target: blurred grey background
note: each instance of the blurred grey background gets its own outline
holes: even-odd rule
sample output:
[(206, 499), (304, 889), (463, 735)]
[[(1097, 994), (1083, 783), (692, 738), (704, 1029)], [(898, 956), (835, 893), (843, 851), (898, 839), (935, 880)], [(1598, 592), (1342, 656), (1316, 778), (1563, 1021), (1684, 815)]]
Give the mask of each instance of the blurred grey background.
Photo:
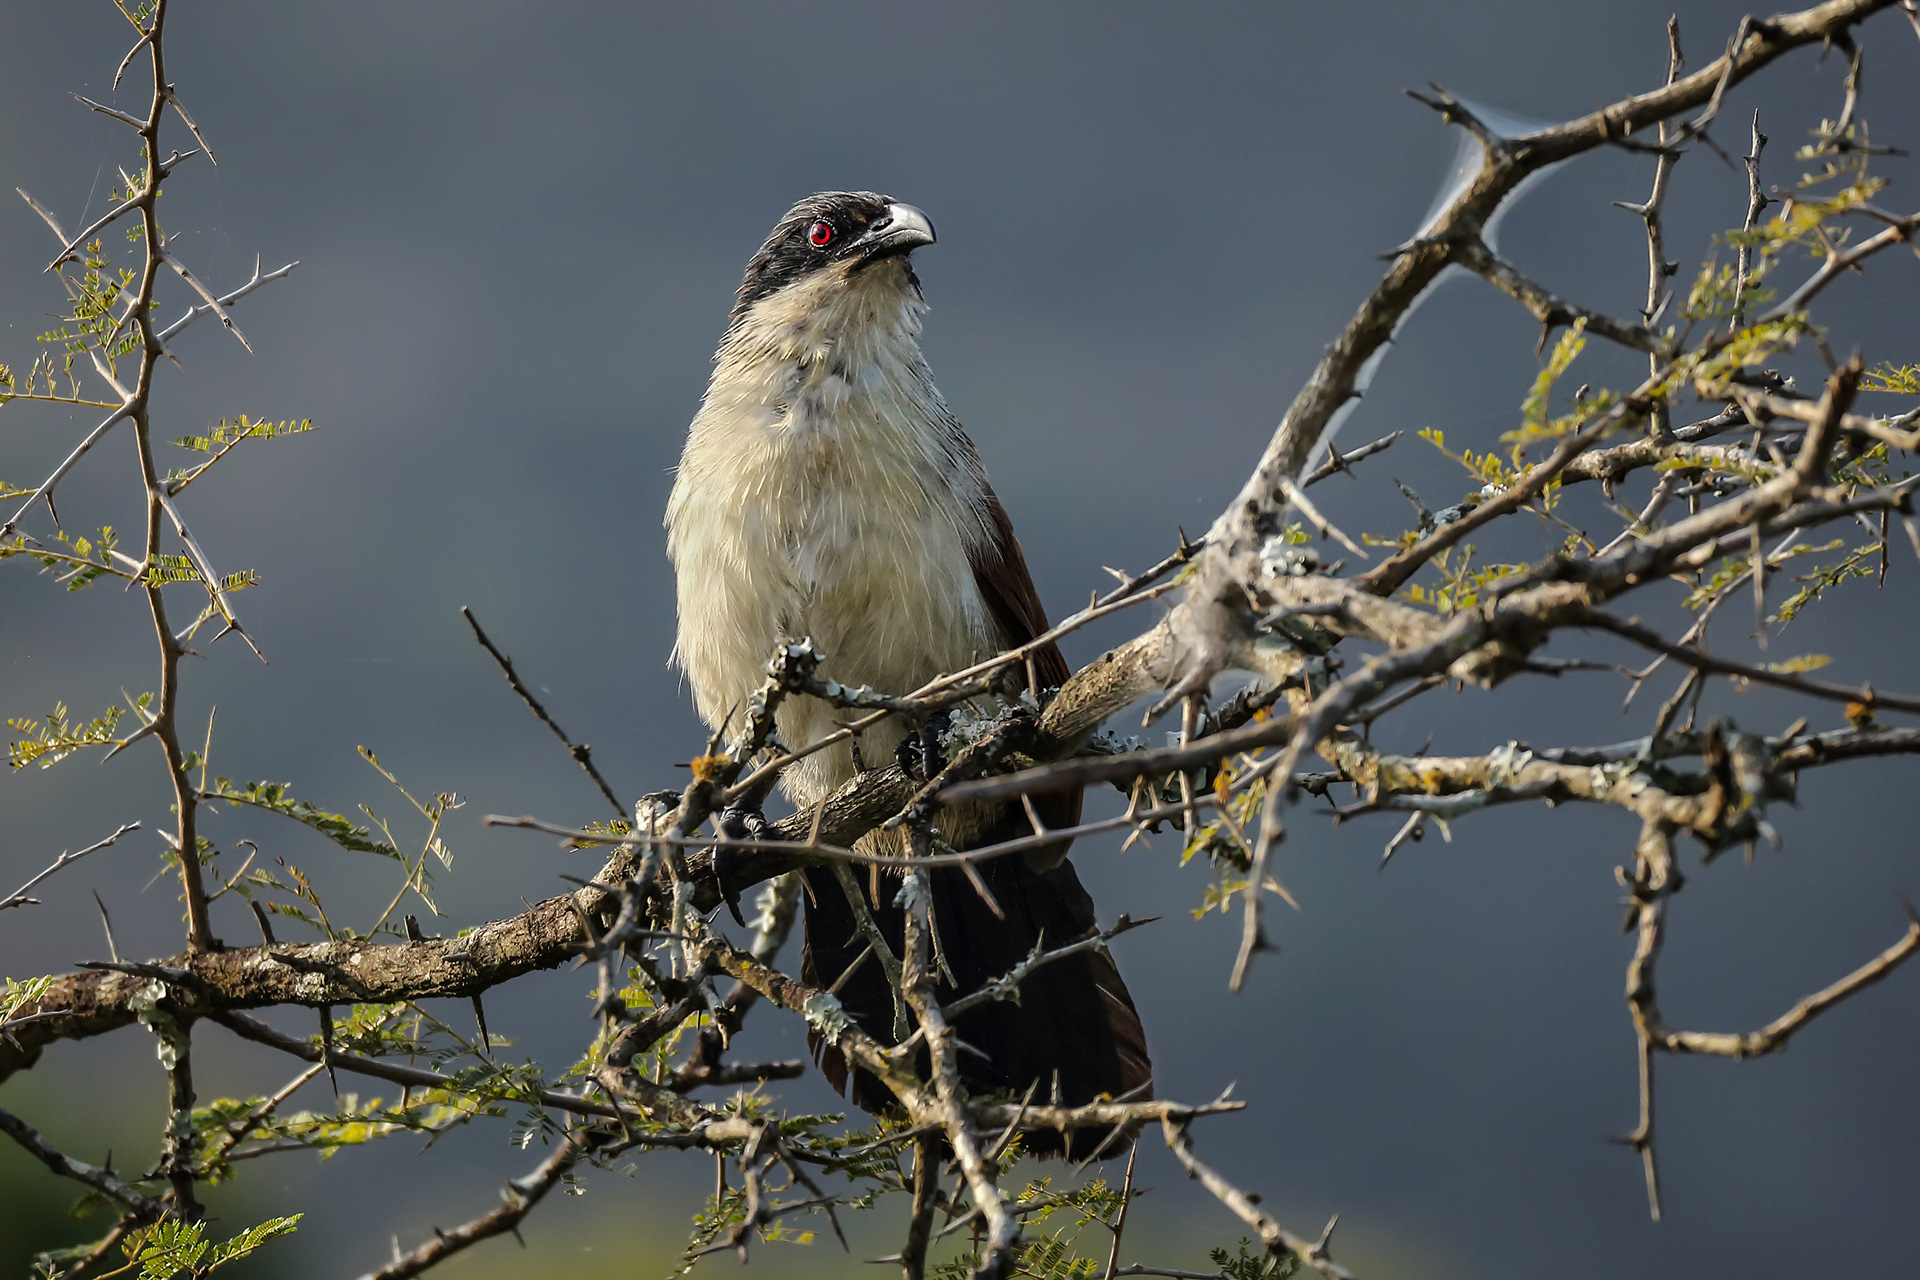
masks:
[[(1436, 194), (1457, 138), (1399, 91), (1431, 81), (1521, 117), (1558, 121), (1662, 80), (1665, 4), (772, 4), (723, 4), (175, 4), (169, 68), (221, 162), (182, 167), (162, 202), (179, 253), (220, 286), (297, 257), (300, 269), (235, 312), (257, 356), (203, 324), (160, 378), (156, 435), (199, 433), (223, 416), (311, 417), (313, 434), (244, 448), (187, 496), (191, 520), (218, 567), (262, 574), (237, 603), (272, 666), (228, 640), (187, 671), (190, 724), (218, 705), (214, 772), (294, 782), (296, 794), (345, 811), (364, 801), (413, 839), (403, 800), (353, 752), (366, 743), (414, 790), (458, 790), (443, 928), (513, 913), (591, 866), (545, 838), (481, 828), (484, 812), (597, 819), (604, 805), (474, 646), (456, 610), (469, 604), (625, 796), (676, 783), (702, 735), (667, 660), (674, 622), (659, 514), (742, 263), (791, 200), (822, 187), (873, 187), (928, 209), (942, 238), (918, 263), (933, 310), (924, 342), (943, 389), (976, 438), (1055, 614), (1206, 526), (1240, 482), (1288, 400)], [(1224, 989), (1237, 925), (1190, 918), (1205, 879), (1165, 837), (1150, 851), (1087, 840), (1075, 856), (1105, 915), (1165, 915), (1120, 947), (1170, 1097), (1209, 1098), (1233, 1081), (1252, 1108), (1201, 1129), (1202, 1149), (1302, 1233), (1340, 1212), (1339, 1256), (1367, 1277), (1657, 1277), (1908, 1269), (1920, 1118), (1915, 974), (1899, 973), (1762, 1062), (1663, 1061), (1660, 1136), (1669, 1220), (1649, 1223), (1636, 1160), (1613, 1143), (1635, 1112), (1616, 866), (1630, 850), (1633, 822), (1618, 811), (1525, 808), (1483, 814), (1374, 868), (1397, 820), (1295, 817), (1279, 871), (1300, 901), (1242, 995)], [(1755, 1026), (1892, 942), (1916, 894), (1908, 761), (1807, 776), (1800, 810), (1775, 814), (1786, 847), (1698, 872), (1676, 905), (1661, 995), (1674, 1022), (1717, 1030)], [(97, 888), (130, 955), (177, 951), (174, 892), (153, 877), (167, 804), (155, 753), (140, 748), (101, 768), (97, 754), (0, 778), (0, 890), (134, 817), (148, 829), (45, 885), (45, 905), (0, 917), (0, 972), (26, 977), (101, 954)], [(1343, 434), (1349, 445), (1405, 428), (1395, 449), (1315, 493), (1346, 529), (1393, 535), (1408, 518), (1391, 476), (1442, 506), (1466, 477), (1411, 433), (1430, 424), (1479, 449), (1508, 427), (1536, 369), (1533, 322), (1478, 282), (1453, 280), (1426, 302)], [(490, 1121), (420, 1153), (417, 1139), (280, 1162), (214, 1204), (224, 1228), (299, 1209), (308, 1219), (254, 1274), (348, 1276), (494, 1204), (498, 1184), (534, 1161)], [(105, 2), (7, 5), (0, 48), (0, 176), (76, 224), (102, 210), (128, 135), (66, 95), (106, 96), (127, 27)], [(109, 584), (73, 597), (17, 562), (0, 572), (0, 711), (96, 713), (155, 678), (143, 605)], [(543, 1207), (525, 1230), (530, 1254), (496, 1241), (448, 1266), (461, 1276), (663, 1274), (713, 1177), (705, 1158), (662, 1155)], [(1502, 250), (1569, 296), (1626, 315), (1645, 293), (1641, 225), (1607, 201), (1644, 198), (1652, 159), (1608, 152), (1552, 175), (1505, 224)], [(54, 1048), (0, 1096), (77, 1157), (141, 1169), (156, 1149), (165, 1085), (143, 1032)], [(1663, 672), (1627, 717), (1618, 679), (1590, 673), (1420, 702), (1381, 734), (1397, 750), (1613, 740), (1640, 733), (1676, 676)], [(1774, 641), (1772, 654), (1831, 653), (1833, 677), (1903, 687), (1917, 567), (1901, 549), (1884, 593), (1858, 582)], [(1763, 180), (1791, 184), (1804, 131), (1838, 110), (1844, 61), (1807, 49), (1730, 98), (1718, 139), (1737, 155), (1754, 106), (1772, 137)], [(1238, 1227), (1149, 1143), (1127, 1259), (1194, 1268)], [(314, 876), (334, 916), (365, 923), (393, 890), (390, 865), (350, 856), (266, 815), (222, 813), (204, 828), (223, 849), (250, 838)], [(1831, 343), (1878, 360), (1920, 357), (1912, 260), (1890, 255), (1831, 290)], [(23, 368), (61, 297), (40, 269), (54, 243), (23, 203), (0, 204), (0, 360)], [(585, 974), (531, 976), (488, 997), (493, 1028), (556, 1067), (589, 1035)], [(0, 1146), (0, 1263), (20, 1275), (28, 1246), (78, 1238), (68, 1189)], [(1896, 15), (1871, 23), (1865, 115), (1880, 142), (1920, 143), (1920, 46)], [(1689, 272), (1744, 209), (1744, 179), (1701, 151), (1678, 168), (1667, 243)], [(123, 430), (62, 489), (68, 527), (137, 526), (132, 449)], [(19, 403), (0, 412), (0, 477), (30, 487), (70, 446), (83, 420)], [(205, 1093), (270, 1092), (292, 1068), (207, 1027), (195, 1067)], [(1694, 66), (1716, 55), (1743, 11), (1729, 0), (1689, 0), (1679, 17)], [(868, 1274), (825, 1243), (756, 1253), (756, 1273)], [(1717, 694), (1709, 709), (1776, 732), (1800, 711), (1770, 696)], [(1641, 364), (1594, 348), (1567, 383), (1631, 384)], [(763, 1020), (743, 1053), (798, 1055), (799, 1035)], [(1077, 662), (1147, 623), (1139, 616), (1072, 639)], [(1524, 559), (1558, 536), (1537, 526), (1486, 553)], [(813, 1076), (781, 1092), (798, 1109), (836, 1107)], [(1912, 208), (1911, 164), (1891, 159), (1889, 206)], [(214, 907), (226, 938), (256, 936), (232, 897)], [(892, 1204), (853, 1257), (891, 1252)], [(1715, 645), (1751, 656), (1746, 620), (1728, 617)], [(1601, 528), (1598, 494), (1569, 517)]]

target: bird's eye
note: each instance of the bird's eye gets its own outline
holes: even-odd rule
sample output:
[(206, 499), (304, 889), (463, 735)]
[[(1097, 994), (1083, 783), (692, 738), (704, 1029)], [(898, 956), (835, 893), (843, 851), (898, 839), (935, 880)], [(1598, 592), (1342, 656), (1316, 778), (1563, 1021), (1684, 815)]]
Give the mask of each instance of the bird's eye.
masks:
[(816, 247), (825, 247), (835, 238), (835, 229), (830, 223), (824, 220), (814, 221), (809, 229), (808, 236), (810, 243)]

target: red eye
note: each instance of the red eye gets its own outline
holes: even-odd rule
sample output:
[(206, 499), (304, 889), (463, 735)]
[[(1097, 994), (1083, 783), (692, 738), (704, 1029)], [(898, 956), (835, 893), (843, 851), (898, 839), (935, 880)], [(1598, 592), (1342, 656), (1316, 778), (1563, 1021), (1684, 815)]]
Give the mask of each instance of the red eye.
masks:
[(812, 223), (808, 233), (808, 238), (815, 247), (824, 247), (832, 241), (835, 235), (835, 231), (832, 225), (826, 221), (822, 220)]

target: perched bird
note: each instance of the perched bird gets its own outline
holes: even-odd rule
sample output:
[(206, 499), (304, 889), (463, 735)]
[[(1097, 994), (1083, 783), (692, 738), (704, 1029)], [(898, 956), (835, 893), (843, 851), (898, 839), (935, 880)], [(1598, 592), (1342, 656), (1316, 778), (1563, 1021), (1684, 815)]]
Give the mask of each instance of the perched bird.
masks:
[[(677, 573), (677, 656), (706, 724), (718, 730), (762, 682), (775, 646), (807, 638), (826, 655), (821, 676), (894, 694), (1035, 638), (1049, 626), (1010, 522), (968, 437), (936, 387), (917, 341), (926, 307), (910, 254), (936, 240), (923, 212), (873, 192), (826, 192), (794, 205), (748, 263), (704, 399), (690, 429), (667, 511), (668, 549)], [(1042, 967), (1023, 983), (1019, 1003), (990, 1003), (958, 1019), (963, 1078), (975, 1093), (1007, 1092), (1074, 1105), (1107, 1096), (1141, 1098), (1152, 1088), (1143, 1032), (1125, 985), (1105, 951), (1091, 950)], [(956, 868), (932, 872), (935, 933), (948, 1001), (1006, 972), (1035, 946), (1060, 947), (1096, 930), (1093, 905), (1060, 847), (1032, 859), (1013, 854), (979, 865), (1002, 919)], [(861, 894), (897, 957), (903, 928), (895, 877), (846, 877), (829, 868), (809, 868), (803, 979), (838, 991), (845, 1010), (881, 1042), (896, 1042), (895, 1002), (880, 965), (865, 959), (852, 894)], [(862, 735), (858, 756), (846, 741), (789, 765), (780, 784), (800, 807), (816, 803), (855, 775), (857, 762), (886, 762), (915, 729), (894, 717)], [(946, 808), (936, 822), (948, 844), (965, 849), (1033, 832), (1019, 806)], [(778, 737), (793, 749), (831, 734), (845, 713), (818, 698), (792, 697), (777, 710)], [(829, 1081), (868, 1110), (885, 1110), (889, 1095), (828, 1045), (814, 1045)], [(1076, 824), (1082, 797), (1076, 790), (1035, 800), (1048, 829)], [(1039, 697), (1070, 674), (1052, 643), (1034, 653), (1030, 668)], [(868, 835), (863, 850), (900, 854), (899, 831)], [(1072, 1151), (1086, 1155), (1094, 1134), (1081, 1133)]]

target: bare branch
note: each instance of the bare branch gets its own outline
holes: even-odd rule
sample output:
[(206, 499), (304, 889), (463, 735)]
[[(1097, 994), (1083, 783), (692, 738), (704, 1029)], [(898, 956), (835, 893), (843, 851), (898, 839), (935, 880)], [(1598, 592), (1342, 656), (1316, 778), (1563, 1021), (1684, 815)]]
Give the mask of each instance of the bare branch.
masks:
[(519, 679), (511, 660), (494, 646), (468, 607), (462, 605), (461, 613), (474, 633), (476, 639), (501, 668), (512, 689), (565, 746), (570, 757), (579, 764), (619, 815), (624, 818), (628, 812), (627, 806), (619, 800), (592, 762), (590, 748), (585, 744), (575, 744)]
[(1893, 245), (1910, 243), (1916, 229), (1920, 229), (1920, 212), (1899, 219), (1885, 230), (1862, 241), (1850, 249), (1829, 254), (1820, 268), (1790, 295), (1753, 323), (1764, 324), (1779, 320), (1806, 309), (1807, 305), (1836, 278), (1862, 261)]
[(1567, 302), (1522, 274), (1515, 267), (1498, 257), (1478, 236), (1464, 241), (1456, 250), (1456, 261), (1521, 303), (1541, 323), (1541, 345), (1552, 329), (1584, 321), (1586, 331), (1632, 349), (1658, 356), (1664, 353), (1664, 344), (1646, 323), (1630, 324)]
[(1470, 110), (1437, 84), (1429, 84), (1435, 96), (1430, 98), (1412, 90), (1402, 90), (1407, 96), (1437, 112), (1445, 123), (1459, 126), (1465, 129), (1478, 141), (1489, 156), (1498, 156), (1507, 149), (1508, 140), (1490, 129)]
[(1288, 500), (1316, 529), (1322, 538), (1331, 537), (1352, 553), (1364, 560), (1369, 558), (1363, 548), (1326, 519), (1306, 496), (1302, 488), (1290, 479), (1284, 479), (1281, 487)]
[(1650, 629), (1597, 611), (1588, 615), (1584, 624), (1614, 633), (1705, 673), (1728, 675), (1756, 683), (1766, 684), (1825, 700), (1859, 704), (1870, 708), (1894, 710), (1920, 714), (1920, 698), (1879, 693), (1869, 685), (1850, 687), (1812, 680), (1713, 656), (1698, 649), (1674, 644)]
[(1120, 755), (1064, 761), (1006, 775), (958, 784), (943, 791), (938, 798), (947, 806), (971, 800), (989, 800), (1062, 789), (1098, 782), (1126, 782), (1136, 778), (1173, 774), (1210, 764), (1239, 752), (1286, 741), (1292, 729), (1291, 718), (1274, 718), (1225, 733), (1196, 739), (1192, 745), (1133, 752)]
[(509, 1181), (502, 1191), (503, 1204), (485, 1214), (448, 1232), (435, 1229), (435, 1239), (403, 1256), (397, 1254), (390, 1264), (364, 1276), (361, 1280), (401, 1280), (418, 1275), (448, 1257), (486, 1239), (509, 1232), (517, 1232), (519, 1223), (588, 1152), (588, 1141), (582, 1133), (570, 1132), (538, 1166), (522, 1177)]
[(191, 272), (187, 267), (171, 254), (160, 248), (158, 252), (159, 258), (178, 274), (204, 300), (203, 305), (220, 319), (222, 324), (248, 352), (252, 354), (252, 347), (228, 314), (220, 299)]
[(1155, 918), (1135, 920), (1124, 914), (1112, 926), (1066, 946), (1043, 952), (1037, 942), (1033, 951), (1005, 974), (992, 980), (982, 987), (946, 1005), (942, 1013), (951, 1022), (973, 1009), (994, 1001), (1018, 1001), (1020, 985), (1031, 973), (1047, 964), (1090, 950), (1104, 950), (1113, 939), (1133, 929), (1152, 922)]
[[(244, 284), (214, 300), (221, 307), (229, 306), (266, 284), (284, 278), (300, 265), (299, 261), (290, 262), (271, 272), (261, 273), (258, 259), (253, 277)], [(156, 339), (163, 345), (201, 316), (215, 311), (213, 301), (192, 306), (176, 321), (157, 332)]]
[(112, 845), (121, 837), (132, 831), (140, 829), (141, 824), (137, 821), (122, 825), (115, 833), (76, 852), (64, 852), (50, 865), (21, 886), (14, 894), (0, 902), (0, 910), (26, 905), (36, 905), (39, 900), (25, 896), (33, 887), (68, 865), (81, 859), (94, 852)]
[(1299, 482), (1302, 489), (1310, 487), (1337, 473), (1351, 473), (1350, 464), (1384, 451), (1398, 440), (1405, 433), (1397, 430), (1388, 435), (1357, 448), (1343, 455), (1336, 445), (1330, 445), (1328, 458)]
[[(94, 111), (124, 123), (138, 131), (145, 132), (149, 123), (131, 115), (95, 101), (82, 95), (76, 93), (71, 96)], [(152, 44), (151, 38), (147, 43)]]
[(921, 1037), (930, 1055), (935, 1101), (914, 1119), (939, 1119), (986, 1229), (986, 1250), (975, 1274), (977, 1280), (1002, 1280), (1011, 1272), (1021, 1231), (1019, 1220), (1008, 1213), (996, 1183), (996, 1173), (968, 1122), (963, 1103), (967, 1097), (959, 1075), (954, 1033), (934, 995), (937, 976), (930, 957), (932, 895), (925, 870), (907, 871), (902, 892), (904, 911), (905, 968), (900, 986), (920, 1025)]
[(1187, 1171), (1230, 1210), (1257, 1233), (1271, 1254), (1290, 1253), (1329, 1280), (1354, 1280), (1353, 1273), (1333, 1262), (1327, 1248), (1332, 1222), (1318, 1241), (1310, 1241), (1289, 1232), (1274, 1219), (1258, 1208), (1252, 1199), (1199, 1159), (1195, 1153), (1186, 1123), (1169, 1118), (1162, 1122), (1163, 1133), (1169, 1148)]
[(129, 415), (130, 405), (122, 404), (95, 426), (40, 485), (27, 498), (8, 520), (0, 528), (0, 538), (13, 534), (26, 514), (40, 501), (51, 502), (51, 495), (59, 483), (78, 461), (102, 439), (114, 424)]
[(73, 1160), (48, 1145), (37, 1131), (4, 1108), (0, 1108), (0, 1132), (4, 1132), (56, 1174), (82, 1182), (122, 1205), (141, 1221), (156, 1221), (166, 1214), (165, 1206), (159, 1201), (127, 1185), (109, 1171)]
[(929, 1132), (914, 1136), (913, 1197), (912, 1214), (901, 1254), (903, 1280), (924, 1280), (927, 1249), (931, 1239), (933, 1219), (939, 1198), (940, 1146), (936, 1135)]
[[(1757, 219), (1771, 201), (1760, 190), (1759, 173), (1759, 160), (1768, 139), (1759, 129), (1759, 112), (1757, 107), (1753, 113), (1750, 150), (1744, 159), (1749, 185), (1749, 199), (1743, 226), (1743, 232), (1751, 233)], [(1751, 245), (1743, 240), (1738, 244), (1735, 281), (1736, 294), (1729, 323), (1729, 332), (1736, 332), (1743, 326), (1751, 261)]]
[(1787, 1013), (1755, 1031), (1744, 1033), (1713, 1033), (1666, 1030), (1655, 1026), (1655, 1044), (1668, 1051), (1743, 1058), (1765, 1055), (1785, 1047), (1791, 1037), (1824, 1011), (1886, 977), (1920, 949), (1920, 918), (1915, 918), (1909, 905), (1910, 925), (1902, 938), (1863, 966), (1818, 992), (1803, 998)]

